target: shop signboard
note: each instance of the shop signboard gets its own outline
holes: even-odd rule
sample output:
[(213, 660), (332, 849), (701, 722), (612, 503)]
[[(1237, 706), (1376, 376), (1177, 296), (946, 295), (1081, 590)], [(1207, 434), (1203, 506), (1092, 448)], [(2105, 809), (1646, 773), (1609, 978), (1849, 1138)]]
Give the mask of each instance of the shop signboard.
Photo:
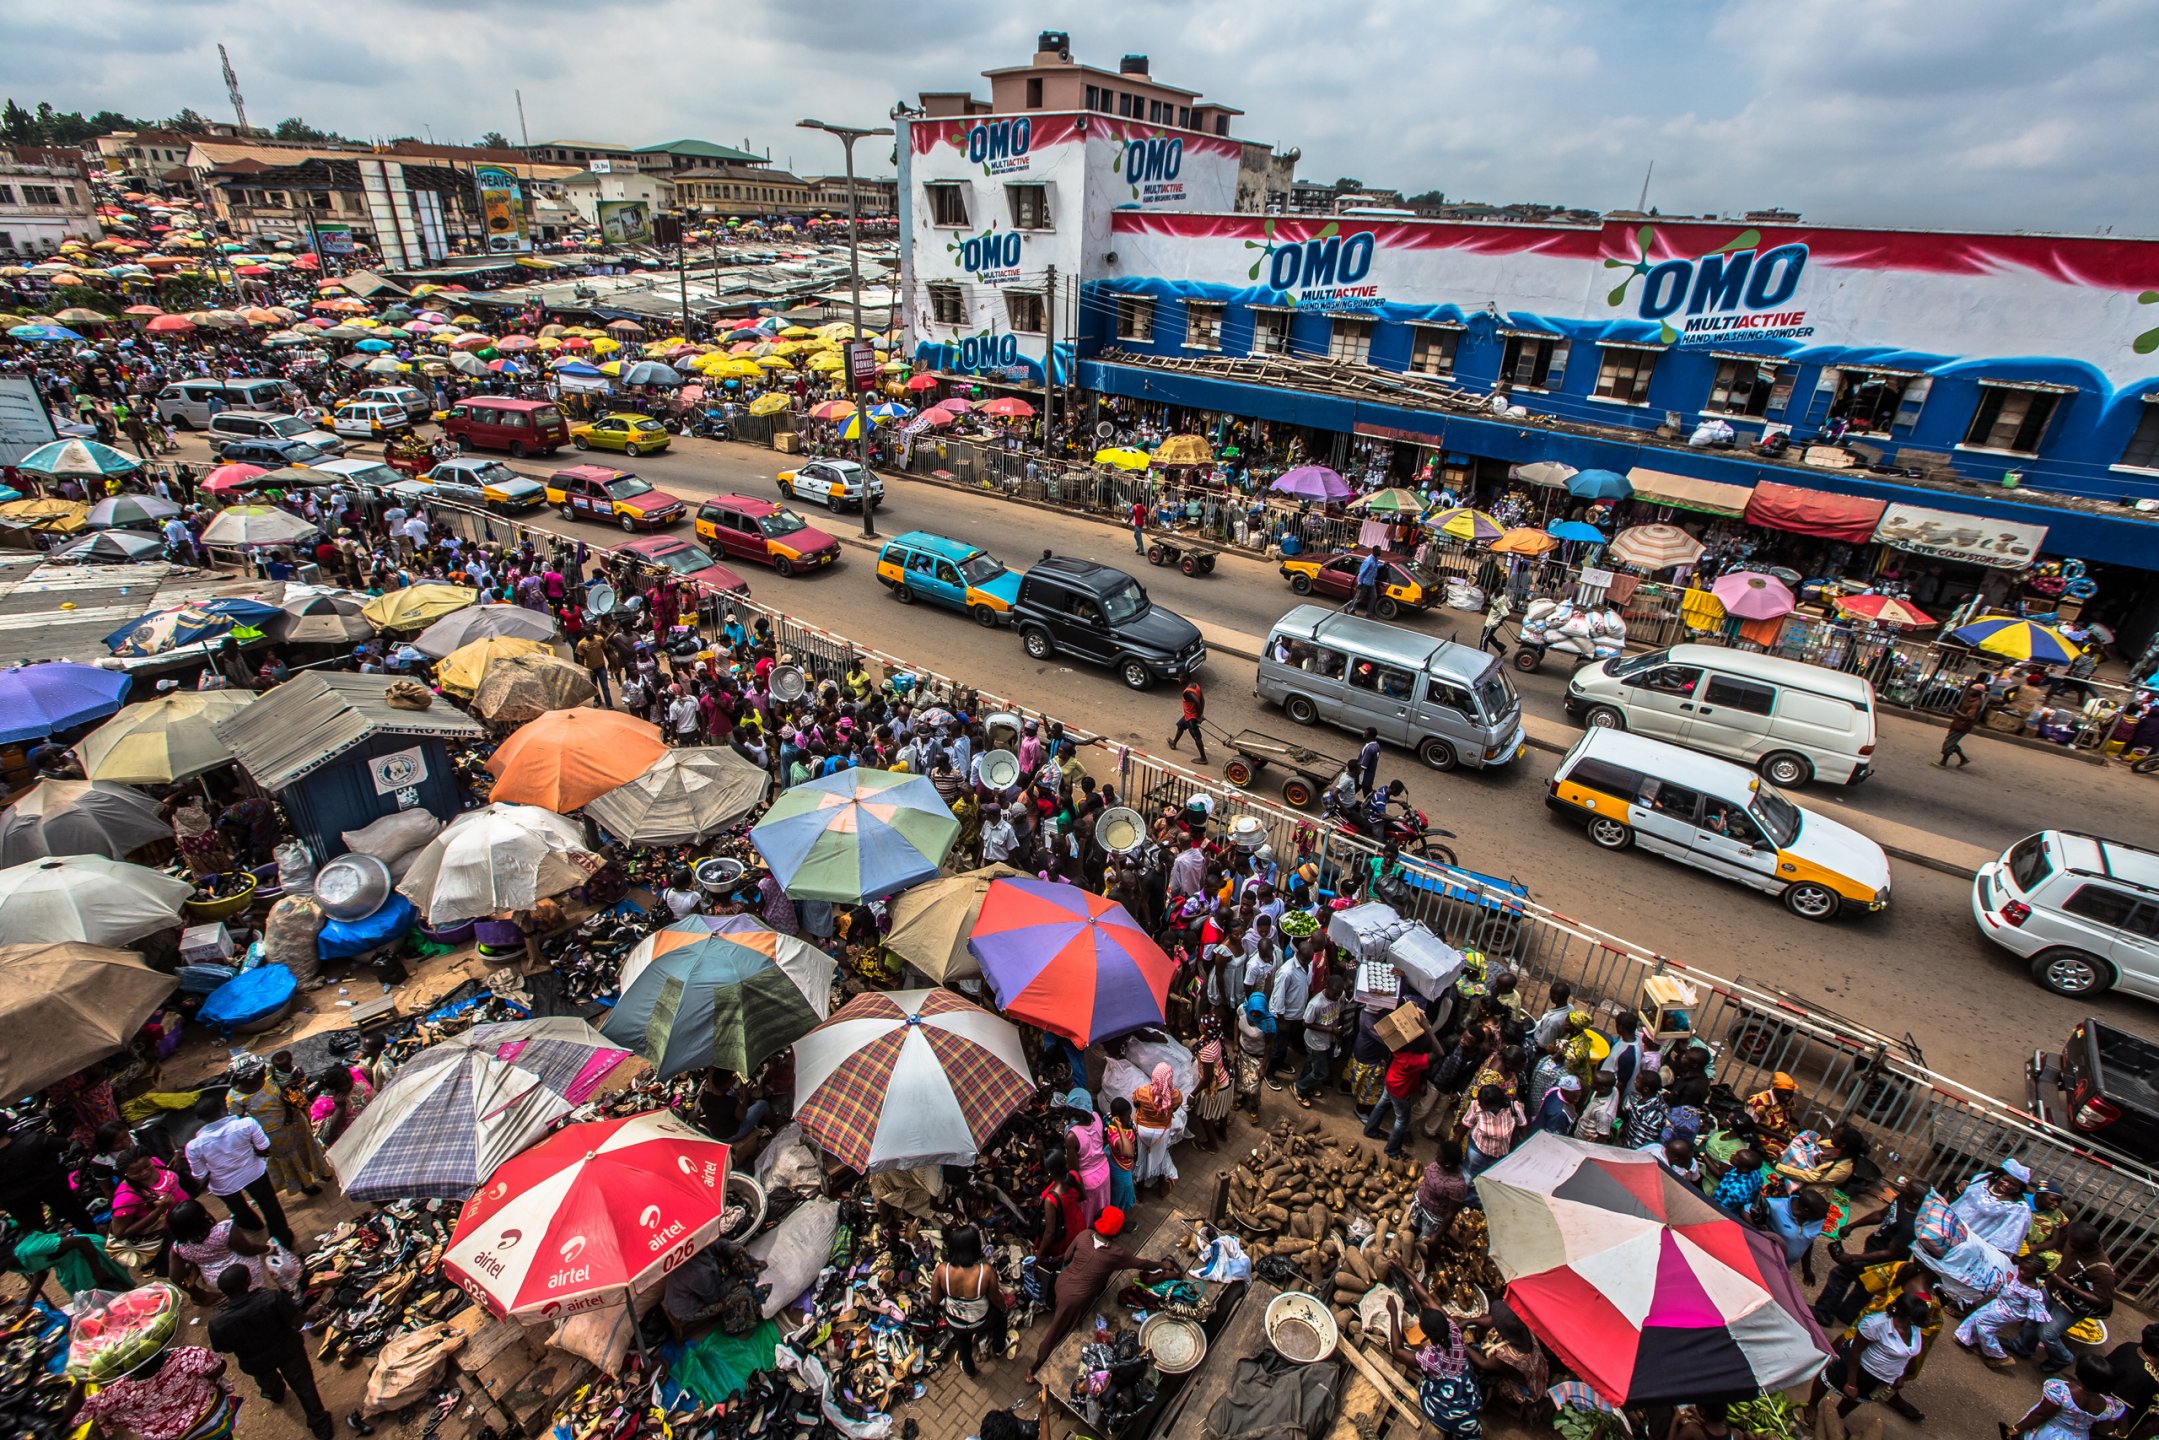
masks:
[(493, 253), (523, 252), (530, 249), (529, 226), (521, 183), (515, 173), (498, 166), (477, 166), (473, 172), (478, 195), (487, 247)]
[(343, 222), (316, 222), (313, 227), (316, 249), (321, 255), (347, 255), (353, 252), (354, 245), (351, 225)]
[(598, 225), (603, 239), (610, 244), (631, 244), (647, 242), (652, 239), (652, 215), (649, 205), (643, 201), (603, 201), (597, 202)]
[(871, 341), (858, 339), (848, 341), (845, 346), (848, 371), (854, 390), (869, 390), (875, 387), (879, 372), (879, 363)]
[(1966, 515), (1893, 502), (1885, 510), (1872, 539), (1903, 551), (1951, 561), (2007, 569), (2022, 569), (2037, 561), (2047, 532), (2047, 526), (2005, 521), (1983, 516)]

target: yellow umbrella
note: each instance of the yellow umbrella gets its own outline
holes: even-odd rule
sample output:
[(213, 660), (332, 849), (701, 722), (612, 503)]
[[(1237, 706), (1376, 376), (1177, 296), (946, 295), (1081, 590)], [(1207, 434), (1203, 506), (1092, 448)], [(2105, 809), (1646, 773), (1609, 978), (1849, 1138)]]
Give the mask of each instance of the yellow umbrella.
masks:
[(602, 373), (611, 377), (620, 375), (622, 366), (620, 361), (607, 361), (597, 367)]
[(1145, 452), (1127, 447), (1112, 447), (1097, 451), (1094, 457), (1095, 462), (1110, 465), (1121, 470), (1134, 471), (1146, 469), (1150, 463), (1150, 456)]
[(807, 361), (807, 368), (812, 371), (823, 372), (838, 371), (843, 363), (839, 356), (827, 353), (814, 355)]
[(561, 340), (553, 336), (542, 336), (535, 343), (535, 348), (542, 352), (558, 350), (561, 346)]
[(789, 407), (789, 402), (785, 397), (777, 394), (765, 394), (750, 403), (748, 410), (752, 416), (768, 416), (786, 411)]
[(757, 359), (755, 363), (760, 367), (766, 369), (787, 370), (793, 368), (792, 362), (786, 357), (779, 355), (767, 355)]
[(856, 332), (852, 324), (845, 322), (833, 322), (815, 328), (814, 334), (830, 339), (848, 339), (855, 338)]
[(361, 615), (379, 630), (417, 630), (477, 601), (477, 591), (468, 587), (436, 583), (423, 583), (373, 597), (362, 607)]
[(790, 326), (780, 330), (779, 335), (785, 339), (807, 339), (813, 337), (815, 332), (805, 327), (799, 326)]
[(1152, 455), (1153, 463), (1166, 466), (1205, 465), (1213, 463), (1215, 456), (1212, 446), (1201, 436), (1187, 434), (1171, 436), (1162, 443)]
[(0, 505), (0, 523), (9, 527), (55, 534), (72, 534), (82, 529), (86, 523), (89, 507), (79, 502), (56, 498), (40, 497), (12, 501)]
[(496, 661), (516, 655), (550, 653), (550, 647), (533, 640), (506, 636), (488, 636), (455, 649), (437, 664), (436, 679), (446, 692), (468, 697), (475, 693), (488, 670)]
[(707, 368), (707, 373), (722, 378), (747, 378), (754, 379), (762, 373), (756, 361), (744, 359), (725, 359), (718, 365)]
[(610, 338), (603, 337), (591, 341), (592, 353), (603, 354), (612, 352), (621, 349), (621, 343)]

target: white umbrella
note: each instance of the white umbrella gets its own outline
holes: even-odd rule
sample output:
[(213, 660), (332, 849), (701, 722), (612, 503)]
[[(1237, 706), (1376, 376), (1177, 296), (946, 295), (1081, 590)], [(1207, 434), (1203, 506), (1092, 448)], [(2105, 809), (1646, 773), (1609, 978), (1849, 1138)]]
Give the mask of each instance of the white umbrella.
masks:
[(551, 1125), (575, 1107), (530, 1071), (472, 1048), (431, 1047), (404, 1064), (349, 1128), (328, 1150), (328, 1158), (347, 1197), (357, 1200), (384, 1200), (406, 1196), (461, 1199), (471, 1194), (499, 1165), (543, 1137)]
[(73, 940), (120, 948), (180, 922), (181, 906), (194, 892), (188, 882), (147, 868), (93, 855), (45, 858), (0, 870), (0, 944), (41, 944)]
[(214, 724), (238, 714), (257, 697), (253, 692), (229, 690), (179, 691), (125, 707), (76, 746), (91, 780), (144, 784), (171, 784), (189, 779), (232, 762), (235, 753), (217, 735)]
[(1692, 563), (1700, 559), (1705, 549), (1701, 542), (1676, 525), (1655, 523), (1630, 527), (1616, 534), (1608, 549), (1611, 558), (1647, 571), (1653, 571)]
[(532, 907), (537, 900), (580, 885), (599, 869), (599, 859), (585, 850), (578, 825), (541, 807), (498, 803), (458, 817), (421, 851), (398, 888), (418, 906), (431, 925), (439, 927)]
[(219, 512), (202, 530), (201, 539), (205, 545), (243, 547), (294, 543), (319, 533), (317, 527), (291, 512), (267, 505), (235, 505)]
[(727, 747), (690, 747), (669, 750), (641, 775), (587, 803), (585, 812), (621, 841), (643, 844), (676, 844), (702, 838), (753, 812), (766, 798), (771, 776)]
[(436, 621), (420, 632), (412, 644), (424, 654), (439, 661), (469, 643), (490, 638), (514, 638), (546, 643), (555, 636), (556, 624), (551, 614), (519, 605), (494, 603), (466, 607)]
[(107, 782), (49, 779), (40, 782), (0, 816), (0, 864), (19, 864), (52, 855), (98, 855), (117, 859), (172, 834), (151, 799), (128, 786)]

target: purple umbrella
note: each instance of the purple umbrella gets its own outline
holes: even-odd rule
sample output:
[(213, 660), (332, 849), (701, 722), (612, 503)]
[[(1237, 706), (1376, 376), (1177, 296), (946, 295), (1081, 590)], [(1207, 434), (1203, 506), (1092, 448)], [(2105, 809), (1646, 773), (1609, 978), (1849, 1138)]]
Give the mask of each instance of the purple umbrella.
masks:
[(1308, 465), (1291, 469), (1276, 479), (1270, 487), (1273, 491), (1312, 501), (1333, 501), (1346, 499), (1351, 492), (1349, 486), (1338, 473), (1324, 466)]
[(1161, 1023), (1174, 964), (1120, 904), (1066, 883), (1001, 877), (989, 885), (968, 944), (1005, 1016), (1062, 1035), (1083, 1047), (1101, 1038)]
[(0, 743), (35, 738), (116, 712), (131, 683), (128, 674), (79, 664), (46, 662), (0, 671)]

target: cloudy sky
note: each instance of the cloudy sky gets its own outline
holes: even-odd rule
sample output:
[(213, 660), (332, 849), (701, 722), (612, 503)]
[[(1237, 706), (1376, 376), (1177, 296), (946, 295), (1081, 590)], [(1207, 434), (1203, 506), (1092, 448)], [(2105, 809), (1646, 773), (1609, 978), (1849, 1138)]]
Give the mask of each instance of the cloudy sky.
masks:
[(1532, 200), (1600, 208), (1631, 207), (1653, 158), (1652, 203), (1668, 212), (1731, 212), (1779, 205), (1833, 223), (2159, 234), (2159, 90), (2149, 80), (2159, 41), (2159, 7), (2142, 0), (1636, 0), (1369, 0), (1351, 7), (1292, 0), (1098, 0), (1065, 9), (919, 0), (902, 5), (845, 0), (12, 0), (0, 8), (0, 95), (163, 117), (185, 106), (229, 120), (215, 46), (229, 46), (254, 124), (292, 116), (355, 136), (428, 135), (445, 142), (518, 129), (513, 90), (522, 88), (530, 136), (639, 144), (684, 137), (744, 142), (808, 173), (838, 169), (832, 145), (793, 129), (800, 116), (881, 124), (893, 99), (973, 83), (983, 68), (1024, 62), (1039, 27), (1070, 29), (1078, 59), (1111, 68), (1125, 51), (1149, 53), (1157, 76), (1244, 108), (1246, 137), (1303, 149), (1299, 174), (1491, 201)]

